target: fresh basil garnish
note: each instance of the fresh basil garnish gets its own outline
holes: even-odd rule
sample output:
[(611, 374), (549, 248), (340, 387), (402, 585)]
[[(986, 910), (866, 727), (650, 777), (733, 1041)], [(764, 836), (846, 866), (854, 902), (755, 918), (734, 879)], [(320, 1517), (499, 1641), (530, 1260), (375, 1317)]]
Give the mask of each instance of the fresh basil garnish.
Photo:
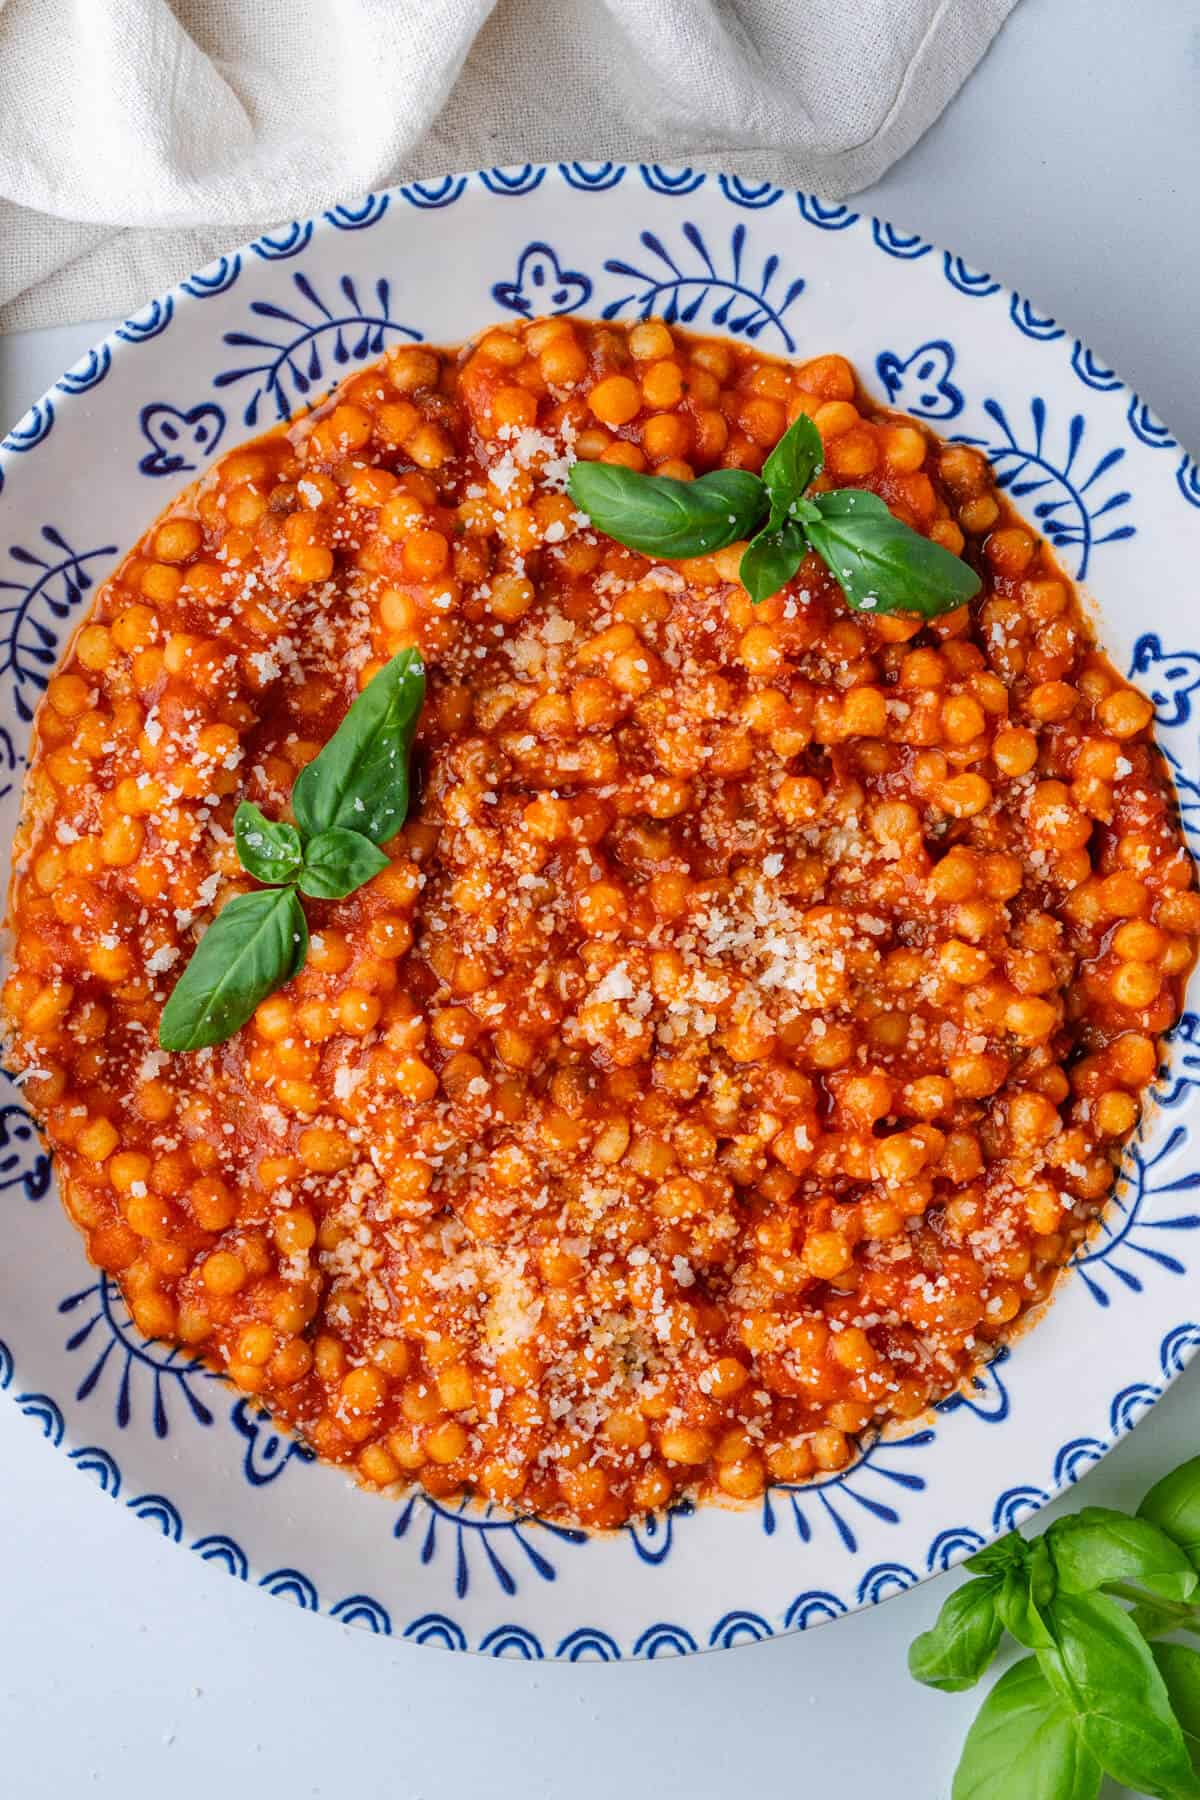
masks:
[(296, 827), (288, 823), (269, 820), (253, 802), (241, 801), (234, 815), (235, 846), (242, 866), (259, 881), (267, 885), (279, 885), (289, 880), (297, 873), (303, 857), (302, 840)]
[(775, 593), (794, 576), (809, 547), (824, 561), (853, 609), (886, 613), (912, 611), (931, 618), (961, 605), (980, 591), (980, 579), (966, 562), (898, 520), (882, 499), (869, 490), (843, 489), (806, 496), (806, 491), (823, 466), (824, 452), (819, 432), (809, 416), (800, 414), (764, 461), (761, 477), (739, 470), (717, 470), (689, 482), (635, 472), (619, 465), (576, 461), (567, 480), (571, 498), (601, 532), (648, 556), (672, 559), (706, 555), (748, 537), (738, 574), (755, 604)]
[(389, 866), (389, 859), (370, 839), (355, 831), (340, 827), (333, 827), (311, 839), (304, 852), (303, 864), (297, 879), (301, 891), (314, 898), (335, 899), (347, 896)]
[(261, 1000), (299, 972), (307, 955), (308, 931), (304, 913), (292, 887), (274, 887), (237, 896), (225, 906), (203, 936), (163, 1010), (158, 1041), (165, 1050), (193, 1051), (224, 1041), (246, 1023)]
[(424, 669), (418, 651), (406, 648), (385, 665), (353, 703), (341, 725), (313, 761), (302, 770), (292, 790), (293, 811), (299, 828), (308, 837), (338, 826), (354, 830), (377, 843), (386, 841), (402, 827), (409, 804), (409, 761), (413, 737), (424, 699)]
[(757, 476), (741, 470), (717, 470), (690, 481), (636, 473), (620, 465), (578, 461), (570, 469), (567, 492), (603, 533), (644, 554), (669, 559), (706, 555), (748, 536), (768, 514), (769, 504), (764, 486)]
[(810, 543), (828, 567), (852, 608), (886, 613), (906, 610), (931, 618), (962, 605), (980, 591), (980, 577), (963, 560), (901, 522), (878, 496), (866, 490), (844, 489), (812, 497), (820, 517), (805, 524)]
[(779, 440), (763, 463), (762, 479), (774, 503), (777, 495), (785, 502), (803, 494), (824, 466), (824, 446), (818, 428), (806, 414), (800, 414)]
[(778, 591), (796, 572), (810, 547), (803, 530), (795, 523), (786, 523), (780, 530), (763, 530), (748, 545), (739, 565), (739, 577), (755, 605)]
[(194, 1051), (225, 1040), (246, 1023), (262, 999), (300, 972), (307, 955), (308, 927), (296, 890), (316, 899), (335, 900), (354, 892), (390, 864), (378, 843), (395, 835), (407, 816), (410, 795), (408, 765), (426, 683), (419, 653), (407, 648), (389, 662), (352, 704), (338, 730), (296, 780), (291, 797), (297, 824), (269, 820), (253, 802), (241, 801), (234, 816), (234, 841), (240, 862), (265, 888), (233, 899), (206, 930), (168, 1000), (160, 1022), (159, 1043), (164, 1050)]

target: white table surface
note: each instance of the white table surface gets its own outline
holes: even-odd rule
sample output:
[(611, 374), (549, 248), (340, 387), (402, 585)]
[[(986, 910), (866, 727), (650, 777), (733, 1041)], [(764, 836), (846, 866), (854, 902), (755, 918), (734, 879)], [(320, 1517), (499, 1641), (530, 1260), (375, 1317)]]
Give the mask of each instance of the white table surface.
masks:
[[(956, 1576), (936, 1581), (829, 1629), (727, 1653), (638, 1665), (528, 1666), (400, 1645), (297, 1611), (180, 1554), (98, 1495), (11, 1405), (0, 1402), (0, 1756), (10, 1800), (64, 1800), (78, 1793), (124, 1800), (212, 1800), (213, 1793), (368, 1800), (610, 1800), (615, 1790), (638, 1800), (786, 1793), (854, 1800), (878, 1792), (897, 1800), (943, 1800), (976, 1696), (941, 1696), (915, 1686), (905, 1674), (905, 1646), (930, 1621)], [(985, 62), (927, 139), (859, 202), (988, 268), (1069, 326), (1124, 375), (1193, 449), (1200, 447), (1200, 390), (1194, 357), (1200, 272), (1200, 14), (1188, 0), (1023, 0)], [(1194, 1369), (1085, 1483), (1088, 1502), (1129, 1506), (1156, 1475), (1198, 1447), (1200, 1369)], [(100, 331), (92, 324), (0, 339), (0, 422), (11, 422)]]

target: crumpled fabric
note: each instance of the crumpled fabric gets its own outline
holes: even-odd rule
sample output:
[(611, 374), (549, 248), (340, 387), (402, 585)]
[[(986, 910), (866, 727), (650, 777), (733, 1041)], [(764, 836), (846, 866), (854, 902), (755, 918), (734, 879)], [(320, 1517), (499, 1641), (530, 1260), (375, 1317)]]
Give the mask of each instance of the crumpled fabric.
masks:
[(0, 329), (121, 314), (248, 237), (384, 186), (471, 168), (560, 159), (642, 161), (717, 167), (838, 198), (870, 184), (927, 129), (974, 67), (1016, 0), (550, 0), (0, 0)]

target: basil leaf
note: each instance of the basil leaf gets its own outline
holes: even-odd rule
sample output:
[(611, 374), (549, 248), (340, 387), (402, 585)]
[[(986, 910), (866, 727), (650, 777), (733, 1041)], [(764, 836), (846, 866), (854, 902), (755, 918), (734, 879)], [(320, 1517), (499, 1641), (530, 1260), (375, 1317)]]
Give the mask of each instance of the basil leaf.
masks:
[(338, 899), (350, 894), (390, 865), (388, 857), (368, 838), (356, 831), (335, 826), (311, 839), (305, 849), (303, 866), (298, 875), (298, 885), (305, 894), (322, 899)]
[(824, 465), (824, 448), (820, 433), (810, 417), (801, 413), (779, 440), (762, 466), (762, 478), (766, 485), (773, 505), (782, 500), (785, 510), (787, 500), (801, 496)]
[(751, 535), (769, 511), (766, 489), (758, 477), (744, 470), (715, 470), (690, 482), (636, 473), (618, 465), (578, 461), (570, 469), (567, 492), (598, 529), (619, 542), (650, 556), (672, 559), (708, 554)]
[(234, 897), (206, 930), (165, 1006), (159, 1026), (159, 1045), (167, 1051), (192, 1051), (226, 1040), (248, 1020), (261, 1000), (298, 973), (307, 956), (308, 934), (304, 912), (291, 887), (266, 889)]
[(967, 1582), (947, 1598), (933, 1627), (913, 1640), (908, 1653), (908, 1668), (914, 1679), (946, 1692), (961, 1691), (975, 1684), (993, 1659), (1003, 1630), (995, 1605), (1000, 1583), (999, 1577), (983, 1577)]
[(1163, 1599), (1185, 1603), (1196, 1593), (1198, 1578), (1182, 1549), (1151, 1521), (1101, 1507), (1084, 1507), (1079, 1513), (1056, 1521), (1046, 1533), (1061, 1588), (1076, 1592), (1090, 1591), (1111, 1583), (1131, 1583)]
[(1163, 1679), (1175, 1718), (1179, 1725), (1194, 1770), (1200, 1774), (1200, 1652), (1178, 1644), (1164, 1643), (1152, 1646), (1152, 1655)]
[(1026, 1648), (1037, 1649), (1052, 1646), (1053, 1640), (1042, 1612), (1053, 1595), (1055, 1583), (1053, 1567), (1045, 1541), (1039, 1538), (1030, 1546), (1028, 1559), (1022, 1564), (1014, 1564), (1008, 1569), (997, 1597), (997, 1611), (1004, 1628)]
[(337, 826), (349, 828), (379, 843), (393, 836), (403, 825), (410, 802), (409, 763), (413, 737), (424, 699), (425, 675), (419, 652), (405, 648), (380, 670), (351, 706), (339, 727), (314, 760), (302, 770), (291, 791), (295, 819), (304, 833), (311, 837)]
[(1010, 1532), (995, 1542), (986, 1546), (966, 1559), (963, 1566), (969, 1570), (990, 1573), (1005, 1573), (1014, 1566), (1025, 1567), (1029, 1560), (1029, 1548), (1024, 1539), (1016, 1532)]
[(812, 496), (821, 519), (809, 521), (805, 528), (811, 545), (824, 560), (852, 608), (883, 613), (910, 611), (931, 618), (958, 607), (980, 591), (980, 577), (964, 561), (899, 521), (878, 496), (865, 490), (845, 489)]
[(1059, 1592), (1045, 1611), (1053, 1646), (1039, 1650), (1038, 1665), (1053, 1690), (1072, 1716), (1081, 1739), (1107, 1773), (1127, 1786), (1163, 1800), (1200, 1793), (1181, 1730), (1172, 1711), (1165, 1684), (1150, 1649), (1120, 1605), (1101, 1593), (1082, 1595)]
[(1033, 1657), (1025, 1657), (1006, 1672), (987, 1696), (966, 1738), (952, 1788), (952, 1800), (1095, 1800), (1103, 1776), (1100, 1764), (1078, 1735), (1070, 1714), (1050, 1688)]
[(236, 850), (243, 867), (258, 880), (269, 885), (278, 885), (292, 879), (302, 858), (302, 846), (299, 832), (293, 825), (269, 820), (253, 802), (242, 801), (236, 810), (233, 820)]
[(1160, 1480), (1146, 1495), (1137, 1509), (1137, 1516), (1151, 1522), (1176, 1542), (1195, 1566), (1200, 1567), (1200, 1455), (1187, 1461)]
[(755, 604), (769, 597), (785, 585), (797, 571), (808, 549), (807, 539), (801, 527), (789, 522), (779, 530), (763, 530), (753, 539), (742, 556), (739, 566), (739, 578)]

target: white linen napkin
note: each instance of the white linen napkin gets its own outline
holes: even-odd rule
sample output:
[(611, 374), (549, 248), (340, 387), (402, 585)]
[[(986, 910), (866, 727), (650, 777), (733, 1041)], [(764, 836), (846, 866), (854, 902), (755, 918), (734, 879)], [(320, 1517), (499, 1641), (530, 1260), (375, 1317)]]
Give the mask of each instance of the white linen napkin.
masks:
[(395, 182), (480, 166), (569, 158), (686, 162), (779, 181), (837, 198), (867, 185), (921, 136), (974, 67), (1016, 0), (17, 0), (0, 0), (0, 330), (127, 312), (207, 260), (257, 232)]

